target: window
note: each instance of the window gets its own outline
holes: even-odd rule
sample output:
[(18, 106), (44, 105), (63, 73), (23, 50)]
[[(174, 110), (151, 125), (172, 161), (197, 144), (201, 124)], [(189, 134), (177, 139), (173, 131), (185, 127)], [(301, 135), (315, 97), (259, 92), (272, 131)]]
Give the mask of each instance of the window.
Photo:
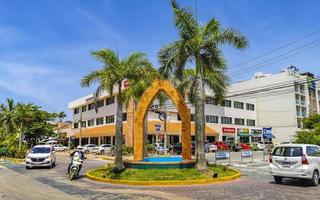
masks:
[(247, 119), (247, 126), (255, 126), (255, 120), (249, 119)]
[(225, 100), (222, 102), (222, 106), (227, 107), (231, 107), (231, 100)]
[(206, 115), (206, 123), (218, 123), (218, 116), (208, 115)]
[(94, 103), (92, 103), (88, 105), (88, 110), (93, 110), (95, 106), (94, 107)]
[(88, 120), (88, 128), (90, 126), (94, 126), (94, 119), (90, 119), (92, 120)]
[(96, 125), (102, 125), (103, 123), (103, 117), (99, 118), (97, 118), (96, 121)]
[(111, 116), (106, 116), (106, 124), (114, 123), (114, 115), (109, 115)]
[(246, 103), (246, 109), (249, 110), (253, 110), (254, 112), (254, 104)]
[(85, 112), (87, 110), (87, 106), (85, 105), (86, 106), (82, 106), (82, 112)]
[(81, 123), (81, 127), (86, 127), (86, 121), (82, 121)]
[(312, 146), (307, 146), (306, 151), (307, 151), (307, 155), (310, 156), (320, 156), (320, 149), (318, 147)]
[(123, 121), (127, 121), (127, 113), (123, 113), (122, 118), (123, 116)]
[(110, 97), (106, 99), (106, 105), (109, 105), (114, 103), (115, 101), (115, 97), (113, 96), (114, 97)]
[(232, 118), (230, 117), (221, 117), (221, 123), (224, 124), (232, 124)]
[(235, 124), (238, 125), (244, 125), (244, 122), (245, 120), (241, 118), (235, 118)]
[(77, 123), (73, 123), (73, 127), (75, 128), (79, 128), (79, 124)]
[(79, 108), (75, 108), (74, 110), (74, 114), (78, 114), (80, 110)]
[(101, 101), (97, 101), (97, 108), (103, 107), (104, 105), (104, 100), (99, 100)]
[(217, 102), (215, 98), (211, 97), (206, 97), (205, 101), (207, 105), (208, 104), (217, 105)]
[(273, 150), (272, 155), (276, 156), (293, 157), (298, 157), (303, 156), (303, 152), (301, 147), (276, 147), (274, 151)]
[(244, 107), (244, 103), (240, 102), (234, 101), (234, 108), (243, 109)]

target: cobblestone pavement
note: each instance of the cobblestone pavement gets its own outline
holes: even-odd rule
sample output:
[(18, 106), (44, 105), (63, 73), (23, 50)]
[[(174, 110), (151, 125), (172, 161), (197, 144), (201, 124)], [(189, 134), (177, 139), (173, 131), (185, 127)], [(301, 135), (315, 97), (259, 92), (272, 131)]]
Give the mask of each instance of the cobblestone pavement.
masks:
[(240, 169), (242, 173), (242, 177), (234, 181), (209, 185), (180, 186), (174, 187), (153, 187), (131, 186), (124, 186), (93, 182), (83, 177), (85, 171), (105, 164), (110, 161), (92, 160), (86, 160), (85, 166), (82, 171), (82, 178), (72, 182), (67, 179), (65, 172), (67, 165), (67, 157), (59, 155), (57, 158), (57, 166), (52, 169), (39, 169), (25, 170), (24, 165), (4, 163), (1, 164), (23, 175), (27, 176), (70, 195), (87, 199), (93, 199), (97, 200), (104, 199), (222, 199), (235, 199), (239, 200), (244, 199), (288, 199), (292, 200), (297, 199), (309, 199), (307, 200), (319, 199), (320, 193), (320, 187), (309, 187), (306, 181), (294, 180), (289, 179), (284, 181), (284, 184), (279, 185), (274, 183), (273, 179), (268, 173), (267, 162), (261, 162), (241, 164), (236, 162), (232, 163), (232, 167)]

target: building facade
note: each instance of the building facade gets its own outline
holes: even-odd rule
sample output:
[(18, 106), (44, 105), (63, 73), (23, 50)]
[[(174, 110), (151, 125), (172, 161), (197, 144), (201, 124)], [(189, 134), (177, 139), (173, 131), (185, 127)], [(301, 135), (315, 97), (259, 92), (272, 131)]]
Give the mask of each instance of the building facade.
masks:
[[(319, 113), (320, 109), (320, 89), (312, 74), (308, 73), (300, 74), (296, 71), (292, 69), (287, 69), (277, 74), (270, 74), (256, 73), (253, 79), (232, 84), (228, 90), (225, 101), (219, 105), (212, 94), (208, 89), (206, 93), (205, 111), (206, 125), (205, 130), (206, 140), (210, 142), (218, 141), (241, 142), (247, 143), (265, 140), (277, 143), (285, 141), (290, 141), (297, 130), (302, 127), (302, 119), (312, 114)], [(72, 136), (78, 144), (81, 135), (82, 144), (94, 143), (97, 144), (109, 143), (114, 144), (116, 106), (117, 108), (116, 94), (109, 95), (106, 91), (100, 97), (95, 105), (93, 93), (69, 103), (69, 108), (73, 113)], [(147, 126), (148, 140), (150, 143), (167, 141), (168, 144), (181, 142), (181, 123), (177, 111), (170, 100), (165, 106), (159, 107), (158, 111), (167, 113), (167, 118), (166, 123), (160, 119), (159, 114), (151, 111), (148, 114), (148, 122)], [(134, 107), (132, 102), (127, 109), (124, 105), (123, 112), (124, 125), (123, 126), (124, 142), (129, 145), (133, 145), (133, 133)], [(192, 121), (191, 128), (192, 140), (194, 140), (195, 126), (193, 121), (194, 111), (194, 107), (188, 102), (186, 102), (192, 113), (191, 117)], [(166, 135), (162, 134), (166, 126)], [(157, 105), (156, 101), (153, 105)]]

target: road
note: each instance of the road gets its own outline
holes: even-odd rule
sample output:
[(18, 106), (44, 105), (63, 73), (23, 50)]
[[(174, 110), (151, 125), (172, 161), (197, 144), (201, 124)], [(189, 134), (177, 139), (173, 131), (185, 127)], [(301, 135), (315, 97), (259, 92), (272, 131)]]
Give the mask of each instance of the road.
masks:
[[(37, 187), (40, 192), (46, 192), (56, 198), (49, 198), (46, 196), (36, 199), (65, 199), (69, 198), (102, 200), (100, 199), (222, 199), (235, 199), (239, 200), (244, 199), (305, 199), (319, 199), (320, 193), (320, 187), (310, 187), (306, 182), (297, 180), (285, 180), (284, 184), (280, 185), (275, 184), (272, 177), (268, 173), (267, 162), (248, 163), (244, 164), (238, 163), (233, 163), (233, 167), (241, 170), (242, 174), (241, 178), (234, 181), (209, 185), (203, 185), (168, 187), (151, 187), (115, 185), (95, 182), (88, 180), (84, 177), (85, 172), (90, 169), (105, 165), (108, 161), (93, 159), (86, 160), (85, 165), (81, 173), (81, 178), (75, 181), (69, 181), (65, 173), (67, 168), (68, 158), (62, 155), (57, 155), (57, 165), (52, 169), (38, 169), (26, 170), (23, 164), (14, 164), (7, 162), (0, 162), (0, 194), (0, 199), (20, 199), (12, 194), (11, 196), (5, 188), (20, 187), (32, 188)], [(29, 200), (35, 199), (25, 195), (21, 199)], [(23, 183), (18, 179), (19, 175), (24, 178)], [(1, 187), (5, 183), (7, 187)], [(209, 160), (212, 155), (208, 155)], [(8, 181), (11, 179), (16, 181)], [(65, 198), (61, 197), (65, 194)], [(25, 183), (29, 180), (28, 184)]]

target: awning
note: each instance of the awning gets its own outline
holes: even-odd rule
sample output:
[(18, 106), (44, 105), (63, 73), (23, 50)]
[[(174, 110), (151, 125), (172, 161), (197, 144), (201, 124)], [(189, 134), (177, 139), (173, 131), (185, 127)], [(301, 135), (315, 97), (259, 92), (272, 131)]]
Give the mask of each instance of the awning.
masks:
[(249, 137), (253, 135), (249, 133), (248, 133), (238, 133), (238, 136), (243, 137)]

